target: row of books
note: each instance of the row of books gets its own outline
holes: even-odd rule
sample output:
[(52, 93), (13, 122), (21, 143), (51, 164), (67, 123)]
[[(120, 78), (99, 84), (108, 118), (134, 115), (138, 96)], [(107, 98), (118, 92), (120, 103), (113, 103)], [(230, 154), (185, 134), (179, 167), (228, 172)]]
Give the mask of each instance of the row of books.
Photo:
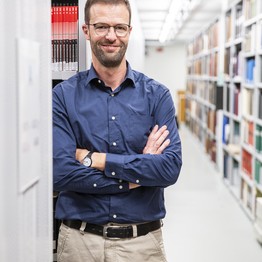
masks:
[(250, 19), (256, 16), (257, 12), (257, 5), (258, 1), (261, 1), (259, 0), (245, 0), (245, 17), (246, 19)]
[(224, 69), (225, 81), (226, 79), (226, 82), (229, 77), (233, 78), (234, 77), (241, 76), (242, 74), (242, 64), (243, 66), (242, 58), (241, 45), (239, 44), (235, 46), (234, 45), (234, 50), (232, 53), (234, 54), (231, 54), (231, 50), (229, 46), (225, 49), (224, 60)]
[[(241, 1), (236, 7), (236, 10), (235, 19), (232, 18), (232, 10), (230, 10), (226, 13), (225, 20), (225, 36), (226, 42), (229, 42), (233, 40), (233, 37), (236, 39), (242, 36), (242, 27), (244, 20), (243, 9), (243, 5)], [(235, 30), (235, 32), (234, 30), (235, 35), (234, 37), (233, 35), (233, 25)]]
[(217, 70), (218, 58), (218, 54), (219, 53), (215, 52), (212, 54), (204, 56), (199, 59), (194, 60), (193, 62), (188, 65), (188, 74), (191, 75), (202, 75), (213, 76), (217, 76)]
[(215, 104), (216, 98), (216, 88), (217, 90), (216, 84), (214, 81), (196, 80), (188, 80), (187, 86), (188, 90), (189, 93), (197, 96), (212, 104)]
[(243, 5), (241, 1), (236, 7), (236, 13), (235, 30), (235, 38), (240, 38), (242, 35), (242, 28), (244, 20), (243, 9)]
[(256, 24), (253, 24), (246, 28), (244, 44), (244, 51), (247, 52), (254, 52), (256, 47)]
[[(226, 111), (230, 112), (231, 108), (230, 104), (232, 100), (233, 106), (232, 110), (235, 115), (239, 115), (240, 104), (240, 96), (244, 96), (241, 98), (242, 100), (242, 113), (246, 115), (253, 115), (254, 91), (252, 88), (244, 87), (242, 92), (239, 85), (241, 84), (237, 83), (237, 82), (233, 84), (233, 100), (230, 95), (231, 93), (231, 88), (232, 84), (229, 82), (225, 84), (225, 95), (226, 97), (224, 107), (223, 107)], [(254, 84), (254, 76), (255, 60), (254, 58), (250, 58), (246, 60), (246, 83), (249, 84)], [(262, 89), (258, 94), (258, 112), (254, 112), (258, 114), (258, 118), (262, 119)]]
[(192, 56), (217, 47), (219, 42), (219, 36), (218, 32), (219, 28), (219, 22), (217, 21), (211, 25), (206, 31), (205, 33), (201, 34), (197, 37), (195, 38), (193, 42), (188, 45), (187, 52), (188, 56)]
[(78, 70), (78, 6), (71, 2), (61, 4), (61, 3), (53, 1), (51, 11), (52, 38), (52, 71), (74, 71)]

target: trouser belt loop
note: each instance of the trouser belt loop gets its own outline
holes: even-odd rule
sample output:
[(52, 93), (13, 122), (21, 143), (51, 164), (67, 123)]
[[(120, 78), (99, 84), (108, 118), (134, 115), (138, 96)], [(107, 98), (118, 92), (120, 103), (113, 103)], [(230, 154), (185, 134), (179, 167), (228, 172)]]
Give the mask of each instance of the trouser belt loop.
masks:
[(133, 237), (137, 237), (138, 236), (137, 233), (137, 226), (136, 225), (132, 225), (133, 233)]
[(81, 226), (79, 230), (80, 230), (81, 234), (84, 234), (85, 231), (84, 231), (86, 227), (86, 222), (82, 221)]

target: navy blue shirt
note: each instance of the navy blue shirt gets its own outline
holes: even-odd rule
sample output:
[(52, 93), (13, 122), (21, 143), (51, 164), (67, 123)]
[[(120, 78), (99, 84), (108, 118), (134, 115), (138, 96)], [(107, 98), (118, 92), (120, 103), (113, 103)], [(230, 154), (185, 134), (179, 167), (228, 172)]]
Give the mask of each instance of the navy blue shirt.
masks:
[[(57, 85), (53, 90), (53, 160), (54, 190), (60, 192), (56, 207), (56, 219), (76, 219), (98, 224), (104, 224), (109, 222), (124, 223), (137, 223), (160, 219), (165, 216), (164, 193), (164, 188), (175, 183), (178, 178), (182, 164), (181, 155), (181, 144), (175, 120), (175, 108), (169, 91), (166, 87), (131, 68), (127, 62), (127, 71), (125, 79), (121, 85), (113, 91), (99, 79), (93, 67), (87, 71), (78, 73), (69, 79)], [(168, 137), (171, 141), (170, 145), (160, 155), (143, 154), (143, 150), (151, 130), (157, 123), (160, 127), (166, 124), (170, 133)], [(92, 151), (106, 153), (106, 163), (104, 172), (91, 168), (86, 167), (75, 159), (76, 148), (85, 148)], [(128, 182), (139, 184), (141, 187), (129, 190)]]

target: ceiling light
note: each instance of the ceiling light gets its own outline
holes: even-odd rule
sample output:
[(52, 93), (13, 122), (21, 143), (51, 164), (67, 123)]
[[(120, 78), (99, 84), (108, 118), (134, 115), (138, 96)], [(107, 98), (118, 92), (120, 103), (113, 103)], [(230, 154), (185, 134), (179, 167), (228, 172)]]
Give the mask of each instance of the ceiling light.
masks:
[[(163, 26), (159, 37), (159, 41), (160, 43), (164, 43), (171, 39), (175, 37), (175, 36), (179, 31), (182, 27), (184, 23), (187, 19), (188, 18), (191, 11), (196, 8), (196, 6), (202, 1), (200, 0), (172, 0), (171, 5), (170, 3), (169, 11), (167, 15)], [(176, 32), (173, 34), (171, 34), (171, 31), (173, 27), (173, 32)]]

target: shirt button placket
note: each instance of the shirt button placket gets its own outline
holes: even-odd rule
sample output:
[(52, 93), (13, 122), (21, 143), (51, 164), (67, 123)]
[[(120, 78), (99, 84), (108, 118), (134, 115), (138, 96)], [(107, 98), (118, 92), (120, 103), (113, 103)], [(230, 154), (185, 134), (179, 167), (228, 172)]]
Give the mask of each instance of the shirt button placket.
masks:
[(115, 102), (116, 102), (114, 97), (116, 96), (112, 93), (111, 92), (110, 97), (108, 100), (108, 108), (109, 126), (109, 141), (111, 145), (111, 151), (109, 152), (116, 153), (118, 152), (117, 144), (119, 137), (119, 132), (117, 124), (116, 126), (117, 116), (115, 110), (116, 107)]

